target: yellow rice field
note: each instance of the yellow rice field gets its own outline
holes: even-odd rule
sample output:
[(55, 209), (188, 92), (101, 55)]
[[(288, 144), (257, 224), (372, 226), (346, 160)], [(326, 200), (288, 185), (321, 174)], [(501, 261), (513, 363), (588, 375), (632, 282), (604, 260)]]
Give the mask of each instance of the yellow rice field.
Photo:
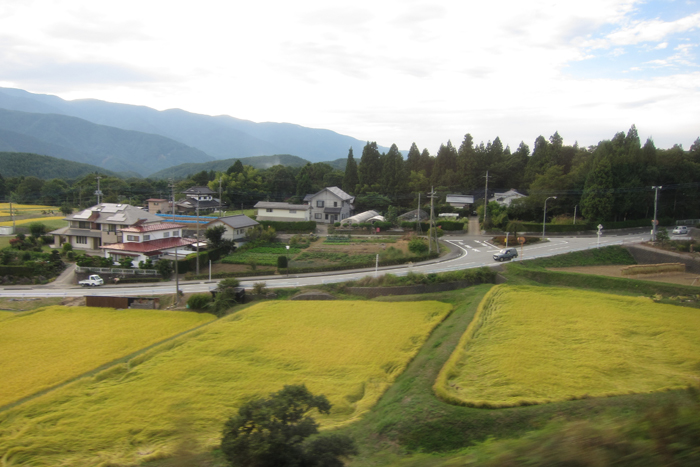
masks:
[(439, 397), (454, 403), (479, 407), (503, 407), (589, 397), (651, 392), (697, 384), (700, 380), (700, 310), (656, 303), (647, 298), (627, 297), (567, 289), (501, 285), (492, 289), (481, 304), (476, 316), (453, 354), (441, 371), (434, 388)]
[(16, 313), (11, 312), (7, 311), (0, 311), (0, 321), (3, 321), (1, 320), (9, 318), (15, 315)]
[[(15, 226), (16, 225), (30, 224), (30, 223), (46, 221), (60, 220), (66, 217), (62, 215), (60, 216), (51, 216), (39, 217), (27, 219), (18, 219), (14, 221)], [(9, 220), (10, 221), (4, 221), (0, 222), (0, 226), (13, 226), (13, 221)]]
[(20, 314), (0, 313), (0, 407), (51, 387), (174, 335), (215, 319), (214, 315), (156, 310), (119, 310), (99, 308), (53, 306)]
[[(42, 214), (42, 212), (48, 212), (53, 211), (58, 214), (60, 214), (59, 208), (55, 206), (37, 205), (28, 205), (24, 204), (13, 203), (12, 208), (16, 215), (35, 214)], [(10, 203), (0, 203), (0, 216), (10, 216)]]
[(344, 301), (334, 302), (281, 302), (260, 303), (152, 350), (126, 365), (119, 365), (93, 378), (87, 378), (16, 408), (0, 414), (0, 451), (13, 466), (27, 465), (40, 466), (130, 465), (167, 456), (184, 444), (201, 451), (218, 445), (224, 421), (247, 399), (279, 390), (283, 385), (304, 383), (313, 393), (326, 395), (333, 405), (332, 414), (318, 418), (325, 427), (342, 424), (359, 417), (371, 407), (417, 352), (433, 328), (449, 313), (451, 306), (440, 302), (385, 303)]

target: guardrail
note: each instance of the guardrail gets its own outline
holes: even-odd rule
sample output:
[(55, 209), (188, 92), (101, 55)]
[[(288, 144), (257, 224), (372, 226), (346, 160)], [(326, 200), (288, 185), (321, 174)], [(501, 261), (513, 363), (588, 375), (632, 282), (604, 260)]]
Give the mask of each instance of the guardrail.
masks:
[(136, 275), (155, 276), (159, 274), (157, 270), (151, 269), (120, 269), (112, 268), (90, 267), (81, 267), (76, 267), (76, 272), (81, 273), (98, 273), (109, 274), (132, 275)]

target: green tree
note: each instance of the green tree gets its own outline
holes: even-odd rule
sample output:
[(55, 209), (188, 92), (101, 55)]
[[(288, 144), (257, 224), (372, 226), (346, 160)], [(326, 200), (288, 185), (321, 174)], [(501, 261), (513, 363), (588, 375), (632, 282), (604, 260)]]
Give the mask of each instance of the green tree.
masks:
[(225, 234), (226, 230), (225, 226), (219, 225), (220, 226), (209, 227), (205, 232), (205, 236), (212, 248), (218, 249), (220, 247), (223, 240), (223, 235)]
[(233, 175), (243, 173), (244, 169), (244, 167), (241, 161), (240, 160), (236, 160), (233, 165), (230, 166), (227, 170), (227, 174), (229, 175)]
[(613, 206), (614, 197), (612, 192), (613, 188), (613, 179), (610, 161), (607, 157), (603, 157), (597, 161), (593, 170), (587, 178), (586, 183), (581, 201), (581, 208), (583, 216), (589, 220), (596, 223), (609, 219)]
[(303, 385), (288, 386), (266, 398), (255, 399), (242, 405), (237, 414), (226, 422), (223, 432), (221, 449), (232, 467), (305, 467), (309, 466), (328, 467), (342, 467), (343, 463), (339, 458), (356, 454), (356, 449), (353, 442), (349, 437), (340, 435), (329, 435), (306, 439), (318, 433), (318, 424), (308, 413), (315, 408), (319, 413), (326, 414), (330, 412), (331, 405), (324, 395), (315, 396)]
[(163, 278), (167, 280), (171, 278), (173, 274), (174, 270), (173, 261), (165, 259), (159, 259), (156, 264), (155, 267), (158, 272)]
[(349, 150), (345, 171), (342, 184), (342, 189), (346, 192), (350, 194), (355, 194), (357, 186), (359, 183), (358, 169), (356, 161), (354, 159), (352, 146)]
[(373, 185), (379, 186), (380, 179), (382, 170), (379, 150), (376, 142), (368, 142), (363, 149), (363, 153), (358, 167), (359, 183), (363, 192), (373, 191)]
[(29, 229), (32, 237), (37, 238), (38, 238), (46, 234), (47, 230), (46, 225), (42, 223), (38, 222), (34, 222), (29, 225)]
[(380, 179), (383, 193), (397, 199), (399, 193), (405, 192), (407, 186), (404, 160), (396, 144), (392, 144), (390, 149), (385, 156), (384, 154), (380, 159), (382, 163), (382, 171)]

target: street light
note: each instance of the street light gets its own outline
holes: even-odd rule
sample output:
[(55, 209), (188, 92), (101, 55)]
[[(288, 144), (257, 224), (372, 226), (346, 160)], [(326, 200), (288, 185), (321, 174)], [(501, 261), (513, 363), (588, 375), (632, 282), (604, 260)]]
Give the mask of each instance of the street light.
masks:
[(657, 233), (657, 223), (658, 225), (657, 216), (658, 195), (658, 191), (664, 187), (661, 186), (652, 186), (651, 188), (655, 190), (654, 211), (654, 215), (652, 235), (652, 241), (654, 242), (656, 241)]
[(542, 240), (544, 240), (545, 234), (546, 217), (547, 207), (547, 201), (550, 199), (554, 199), (558, 198), (555, 196), (550, 197), (546, 198), (544, 205), (544, 210), (543, 227)]

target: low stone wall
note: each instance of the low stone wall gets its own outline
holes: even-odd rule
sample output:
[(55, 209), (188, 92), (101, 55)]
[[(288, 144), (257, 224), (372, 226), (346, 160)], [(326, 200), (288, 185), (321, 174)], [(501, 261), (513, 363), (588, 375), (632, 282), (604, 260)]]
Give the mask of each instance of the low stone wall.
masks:
[(700, 274), (700, 257), (698, 253), (679, 253), (661, 250), (646, 246), (640, 245), (630, 245), (626, 247), (638, 264), (678, 263), (685, 263), (686, 272)]
[(360, 295), (369, 298), (374, 298), (379, 296), (419, 294), (441, 292), (455, 290), (468, 287), (474, 284), (466, 281), (457, 281), (455, 282), (449, 282), (433, 284), (424, 284), (404, 286), (384, 287), (346, 287), (348, 292), (355, 295)]

